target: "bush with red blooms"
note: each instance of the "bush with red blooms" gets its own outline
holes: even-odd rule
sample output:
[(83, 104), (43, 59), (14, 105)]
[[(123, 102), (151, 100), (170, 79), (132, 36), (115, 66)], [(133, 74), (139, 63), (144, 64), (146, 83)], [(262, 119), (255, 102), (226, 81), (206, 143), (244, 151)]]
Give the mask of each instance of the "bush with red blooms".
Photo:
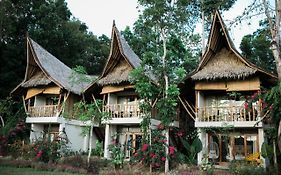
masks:
[(60, 153), (59, 149), (60, 149), (62, 142), (58, 140), (54, 140), (52, 141), (48, 139), (44, 139), (42, 140), (38, 140), (33, 144), (32, 145), (32, 150), (34, 158), (33, 159), (38, 161), (45, 162), (47, 162), (46, 163), (50, 161), (52, 162), (56, 162), (60, 157)]
[(26, 126), (24, 122), (22, 121), (21, 121), (17, 123), (16, 127), (10, 130), (7, 136), (0, 136), (0, 156), (4, 156), (8, 154), (8, 150), (10, 144), (11, 146), (14, 142), (15, 143), (20, 140), (26, 140), (24, 139), (28, 138), (29, 130)]
[(147, 143), (143, 143), (142, 147), (134, 153), (131, 159), (131, 162), (142, 162), (144, 165), (149, 166), (151, 165), (153, 170), (159, 170), (164, 168), (164, 166), (166, 159), (171, 159), (175, 158), (175, 154), (176, 150), (174, 146), (169, 146), (169, 153), (167, 156), (165, 150), (168, 145), (167, 142), (165, 135), (163, 134), (164, 126), (161, 124), (157, 126), (157, 129), (152, 130), (151, 135), (151, 144)]

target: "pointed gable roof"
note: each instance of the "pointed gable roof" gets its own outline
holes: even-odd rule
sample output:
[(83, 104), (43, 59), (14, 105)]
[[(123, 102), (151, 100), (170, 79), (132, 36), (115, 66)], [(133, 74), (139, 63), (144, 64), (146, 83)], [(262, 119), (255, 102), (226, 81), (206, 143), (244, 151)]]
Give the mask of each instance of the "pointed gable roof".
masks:
[(112, 32), (111, 39), (111, 47), (109, 56), (102, 73), (98, 82), (98, 84), (104, 85), (111, 84), (118, 84), (122, 82), (128, 81), (128, 77), (131, 70), (135, 68), (140, 66), (140, 62), (141, 62), (139, 58), (131, 48), (128, 44), (127, 42), (122, 36), (118, 30), (115, 24), (115, 22), (113, 22)]
[(23, 87), (34, 87), (40, 85), (47, 85), (53, 83), (60, 87), (60, 88), (65, 89), (73, 93), (80, 95), (83, 91), (91, 82), (73, 82), (81, 76), (90, 80), (93, 80), (95, 77), (87, 75), (79, 75), (73, 71), (67, 66), (47, 51), (41, 46), (30, 38), (27, 36), (27, 65), (24, 79), (11, 93), (15, 92), (18, 88)]
[(246, 59), (240, 55), (240, 53), (236, 50), (227, 30), (220, 14), (218, 11), (216, 11), (213, 18), (212, 25), (208, 40), (207, 48), (201, 60), (197, 69), (190, 77), (194, 80), (207, 80), (224, 79), (222, 78), (231, 79), (235, 79), (244, 78), (254, 74), (258, 72), (267, 75), (271, 77), (276, 78), (276, 76), (270, 73), (263, 70), (255, 65), (251, 63)]

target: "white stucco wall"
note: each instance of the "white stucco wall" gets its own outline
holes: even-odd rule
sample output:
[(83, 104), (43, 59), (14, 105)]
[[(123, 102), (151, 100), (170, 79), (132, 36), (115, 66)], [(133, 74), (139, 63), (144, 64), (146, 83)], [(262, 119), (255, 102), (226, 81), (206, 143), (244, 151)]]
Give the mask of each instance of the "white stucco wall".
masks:
[(36, 124), (32, 123), (31, 126), (30, 138), (30, 142), (33, 142), (40, 138), (44, 137), (43, 136), (44, 125), (42, 124)]
[(207, 147), (208, 143), (207, 136), (206, 132), (202, 129), (198, 128), (197, 131), (198, 129), (198, 136), (202, 143), (202, 147), (203, 146), (201, 151), (197, 154), (197, 162), (199, 166), (202, 162), (202, 160), (205, 153), (206, 155), (207, 151)]
[(116, 128), (118, 127), (115, 125), (113, 125), (107, 124), (105, 130), (105, 136), (104, 151), (104, 157), (108, 159), (110, 158), (110, 153), (108, 149), (108, 147), (111, 143), (112, 139), (115, 139), (116, 138), (117, 130)]
[(46, 105), (46, 98), (42, 96), (37, 96), (39, 95), (35, 96), (34, 106), (42, 106)]
[[(68, 146), (70, 147), (72, 151), (88, 151), (89, 136), (83, 134), (83, 126), (75, 125), (66, 123), (65, 126), (65, 131), (69, 140)], [(95, 143), (97, 139), (96, 135), (93, 132), (93, 141), (92, 148), (95, 148)]]

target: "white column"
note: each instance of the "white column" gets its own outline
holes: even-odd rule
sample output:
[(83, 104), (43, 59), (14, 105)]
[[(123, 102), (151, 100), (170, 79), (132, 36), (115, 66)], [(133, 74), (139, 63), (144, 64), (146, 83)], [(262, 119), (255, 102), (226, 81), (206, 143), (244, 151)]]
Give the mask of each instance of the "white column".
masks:
[(86, 152), (88, 151), (89, 139), (89, 133), (88, 133), (84, 136), (83, 145), (83, 151), (87, 151)]
[[(263, 128), (258, 128), (258, 134), (259, 148), (259, 152), (261, 153), (262, 144), (263, 144), (265, 140), (264, 136), (264, 132)], [(264, 168), (266, 168), (267, 164), (266, 166), (266, 161), (265, 160), (262, 155), (261, 157), (260, 155), (260, 159), (262, 160)]]
[(43, 136), (44, 125), (42, 124), (36, 124), (32, 123), (31, 125), (30, 138), (30, 142), (33, 142), (40, 138), (44, 137)]
[(35, 128), (33, 122), (31, 125), (30, 138), (30, 142), (32, 143), (34, 141), (36, 136), (35, 135)]
[(109, 152), (108, 147), (110, 143), (110, 137), (111, 139), (110, 132), (110, 128), (109, 124), (106, 124), (105, 130), (105, 134), (104, 149), (104, 157), (108, 159), (110, 158), (110, 156)]
[(65, 123), (60, 123), (59, 126), (59, 133), (61, 134), (65, 128)]
[(205, 131), (199, 128), (196, 130), (198, 130), (198, 134), (199, 138), (202, 143), (203, 148), (202, 149), (199, 153), (198, 152), (197, 159), (198, 163), (196, 164), (200, 165), (202, 161), (203, 157), (203, 156), (206, 152), (207, 148), (207, 143), (208, 145), (207, 140), (207, 135)]

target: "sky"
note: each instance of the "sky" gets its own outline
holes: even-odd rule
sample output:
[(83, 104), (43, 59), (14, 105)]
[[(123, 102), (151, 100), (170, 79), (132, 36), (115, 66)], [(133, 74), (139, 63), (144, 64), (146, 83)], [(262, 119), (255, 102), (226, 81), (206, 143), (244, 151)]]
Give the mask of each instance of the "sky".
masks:
[[(106, 36), (111, 37), (111, 32), (113, 20), (115, 20), (116, 25), (119, 30), (124, 30), (127, 25), (132, 29), (133, 23), (137, 20), (139, 13), (137, 7), (137, 0), (66, 0), (69, 8), (73, 15), (88, 26), (89, 30), (93, 32), (94, 35), (100, 36), (103, 34), (108, 35)], [(246, 24), (249, 22), (243, 22), (239, 25), (235, 27), (232, 26), (229, 31), (230, 36), (232, 39), (237, 49), (239, 50), (239, 46), (243, 36), (248, 34), (252, 34), (258, 27), (258, 21), (263, 17), (259, 17), (252, 20), (250, 25)], [(227, 26), (229, 20), (233, 20), (236, 16), (240, 15), (247, 6), (251, 0), (237, 0), (236, 4), (228, 11), (223, 13), (222, 17), (225, 22)], [(201, 24), (196, 26), (196, 31), (201, 34)]]

